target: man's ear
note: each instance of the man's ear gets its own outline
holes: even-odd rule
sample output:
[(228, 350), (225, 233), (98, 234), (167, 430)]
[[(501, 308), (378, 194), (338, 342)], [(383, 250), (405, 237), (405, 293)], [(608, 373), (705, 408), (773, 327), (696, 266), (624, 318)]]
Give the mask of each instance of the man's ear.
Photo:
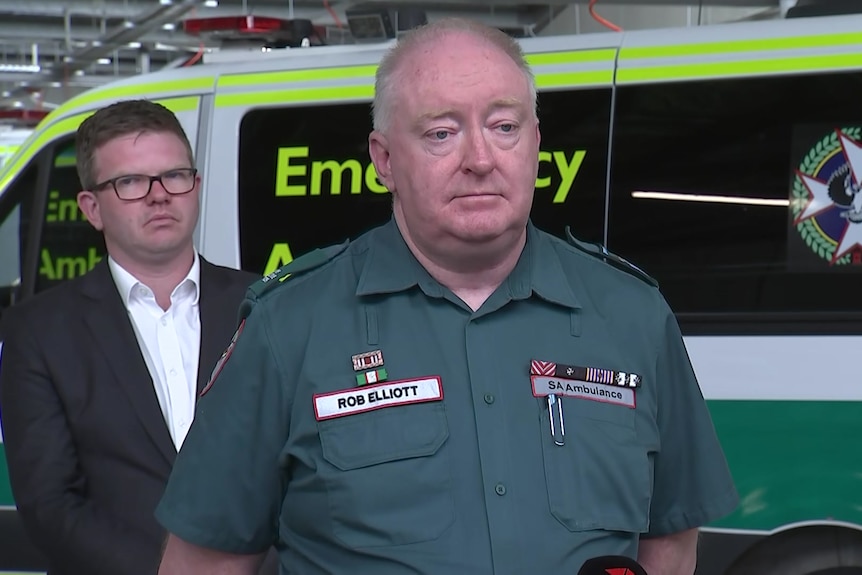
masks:
[(84, 189), (77, 194), (77, 204), (91, 225), (98, 231), (102, 231), (104, 226), (101, 219), (100, 208), (98, 200), (93, 192)]
[(379, 180), (390, 192), (394, 192), (394, 182), (392, 176), (392, 171), (390, 161), (389, 142), (385, 135), (375, 129), (369, 136), (369, 152)]

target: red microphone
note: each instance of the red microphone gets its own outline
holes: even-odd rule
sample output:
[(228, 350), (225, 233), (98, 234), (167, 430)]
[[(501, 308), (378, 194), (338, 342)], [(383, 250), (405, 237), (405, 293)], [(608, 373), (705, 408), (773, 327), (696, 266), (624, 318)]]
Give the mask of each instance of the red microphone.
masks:
[(578, 575), (648, 575), (645, 569), (636, 561), (630, 558), (623, 556), (603, 556), (587, 560), (578, 571)]

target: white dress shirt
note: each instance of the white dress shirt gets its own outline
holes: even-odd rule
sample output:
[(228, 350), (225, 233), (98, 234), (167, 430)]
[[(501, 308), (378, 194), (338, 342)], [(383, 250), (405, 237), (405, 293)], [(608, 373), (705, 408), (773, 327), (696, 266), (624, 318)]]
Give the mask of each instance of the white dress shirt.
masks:
[(156, 395), (175, 447), (179, 451), (192, 422), (195, 406), (200, 345), (200, 324), (199, 305), (200, 283), (200, 263), (198, 255), (195, 251), (193, 264), (188, 274), (171, 293), (171, 304), (166, 312), (159, 306), (151, 289), (139, 281), (109, 256), (108, 263), (112, 276), (131, 319), (140, 349), (152, 379)]

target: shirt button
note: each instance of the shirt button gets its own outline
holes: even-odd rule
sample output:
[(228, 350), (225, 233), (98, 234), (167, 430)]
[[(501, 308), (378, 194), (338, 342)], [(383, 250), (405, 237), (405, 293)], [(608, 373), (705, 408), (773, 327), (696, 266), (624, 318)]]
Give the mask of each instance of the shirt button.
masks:
[(165, 318), (162, 318), (161, 321), (161, 325), (166, 326), (167, 322)]
[(170, 371), (170, 375), (172, 376), (176, 376), (177, 373), (175, 369), (171, 369)]
[(506, 494), (506, 487), (502, 483), (498, 483), (495, 487), (495, 492), (500, 496), (502, 496)]
[(494, 395), (490, 393), (486, 393), (484, 396), (484, 400), (487, 404), (491, 405), (490, 404), (494, 403), (495, 399)]

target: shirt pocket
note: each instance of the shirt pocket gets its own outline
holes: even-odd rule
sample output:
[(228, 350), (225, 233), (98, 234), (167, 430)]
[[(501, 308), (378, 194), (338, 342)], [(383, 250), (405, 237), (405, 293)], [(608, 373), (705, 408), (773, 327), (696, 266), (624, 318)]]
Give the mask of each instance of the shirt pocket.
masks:
[(565, 428), (565, 445), (555, 445), (550, 435), (547, 402), (543, 402), (541, 413), (543, 455), (550, 513), (570, 531), (602, 530), (641, 533), (648, 531), (651, 494), (651, 463), (647, 449), (638, 439), (635, 430), (635, 410), (629, 407), (575, 398), (562, 399)]
[(451, 488), (451, 474), (448, 453), (444, 447), (450, 433), (443, 403), (428, 403), (419, 405), (400, 406), (319, 422), (319, 433), (325, 464), (318, 471), (323, 477), (327, 492), (334, 536), (350, 547), (379, 547), (417, 543), (438, 538), (454, 523), (454, 505)]

